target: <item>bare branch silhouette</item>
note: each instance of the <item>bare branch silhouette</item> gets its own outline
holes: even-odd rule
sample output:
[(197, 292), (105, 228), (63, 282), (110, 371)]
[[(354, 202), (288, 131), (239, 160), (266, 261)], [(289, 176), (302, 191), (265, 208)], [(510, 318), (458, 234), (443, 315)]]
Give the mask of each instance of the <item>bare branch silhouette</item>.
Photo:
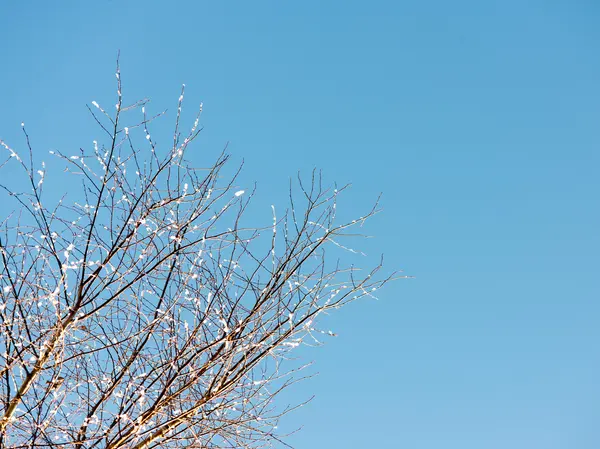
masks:
[[(289, 354), (308, 337), (320, 333), (314, 324), (319, 315), (363, 296), (369, 296), (393, 277), (378, 277), (380, 266), (365, 272), (326, 257), (326, 248), (349, 250), (340, 240), (377, 212), (377, 206), (351, 222), (336, 222), (336, 201), (344, 189), (325, 189), (317, 171), (306, 184), (301, 178), (290, 186), (290, 208), (278, 215), (273, 207), (273, 222), (262, 228), (246, 226), (243, 217), (253, 193), (236, 188), (237, 173), (224, 182), (223, 170), (229, 158), (224, 152), (208, 169), (191, 168), (184, 154), (200, 133), (199, 112), (189, 132), (182, 133), (183, 88), (179, 99), (173, 141), (162, 151), (149, 132), (153, 121), (160, 115), (148, 117), (146, 99), (127, 106), (122, 97), (121, 75), (117, 65), (117, 100), (114, 115), (94, 102), (88, 109), (106, 137), (74, 155), (53, 152), (82, 184), (69, 183), (69, 194), (56, 202), (44, 198), (45, 167), (36, 170), (29, 136), (23, 127), (29, 157), (27, 162), (6, 142), (0, 141), (8, 156), (1, 168), (13, 170), (17, 164), (26, 176), (29, 191), (17, 194), (4, 184), (3, 212), (12, 203), (15, 209), (1, 220), (0, 237), (0, 448), (62, 447), (87, 449), (206, 448), (249, 448), (269, 446), (283, 437), (276, 432), (277, 420), (289, 409), (279, 410), (274, 401), (277, 394), (303, 376), (299, 368), (286, 369), (284, 363)], [(142, 120), (125, 127), (125, 121), (142, 111)]]

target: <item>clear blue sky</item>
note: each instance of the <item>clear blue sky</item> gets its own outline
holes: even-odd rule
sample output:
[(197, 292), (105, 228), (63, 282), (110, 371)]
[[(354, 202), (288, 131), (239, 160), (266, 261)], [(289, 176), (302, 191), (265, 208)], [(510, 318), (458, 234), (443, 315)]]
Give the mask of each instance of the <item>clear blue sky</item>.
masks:
[[(175, 105), (181, 82), (188, 85), (188, 101), (204, 104), (202, 148), (212, 155), (228, 141), (236, 160), (246, 159), (245, 181), (258, 180), (258, 204), (284, 204), (288, 176), (319, 166), (328, 180), (354, 184), (347, 212), (360, 212), (382, 190), (384, 211), (367, 230), (378, 237), (363, 244), (371, 262), (383, 251), (389, 268), (401, 268), (418, 278), (396, 283), (383, 292), (380, 300), (357, 303), (326, 321), (340, 336), (321, 348), (306, 352), (321, 373), (283, 398), (291, 401), (316, 392), (316, 400), (283, 422), (285, 427), (304, 423), (303, 431), (289, 440), (299, 449), (349, 449), (596, 449), (600, 447), (600, 202), (600, 26), (600, 5), (593, 0), (415, 1), (199, 1), (99, 1), (3, 2), (0, 11), (0, 135), (18, 147), (22, 142), (19, 122), (26, 121), (40, 161), (52, 147), (68, 151), (90, 143), (98, 133), (83, 107), (93, 100), (113, 101), (115, 52), (120, 48), (125, 93), (131, 99), (149, 96), (156, 110)], [(265, 206), (264, 221), (270, 221), (270, 210)]]

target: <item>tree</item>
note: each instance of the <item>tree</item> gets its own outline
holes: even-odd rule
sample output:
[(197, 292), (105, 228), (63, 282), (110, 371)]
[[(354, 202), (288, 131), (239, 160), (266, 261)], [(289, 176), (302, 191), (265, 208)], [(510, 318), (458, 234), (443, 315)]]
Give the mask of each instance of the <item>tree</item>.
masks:
[[(127, 106), (123, 101), (120, 71), (117, 63), (117, 111), (112, 115), (95, 102), (88, 109), (106, 138), (76, 155), (54, 153), (81, 182), (81, 189), (52, 203), (44, 193), (45, 166), (36, 171), (29, 135), (22, 126), (29, 155), (26, 161), (6, 142), (0, 141), (9, 154), (2, 167), (18, 164), (26, 175), (27, 192), (15, 193), (3, 185), (4, 193), (18, 206), (2, 219), (0, 238), (0, 391), (0, 446), (6, 448), (62, 447), (77, 448), (234, 448), (267, 446), (280, 439), (275, 430), (278, 418), (289, 410), (275, 407), (275, 396), (297, 378), (298, 366), (287, 370), (285, 361), (291, 351), (316, 331), (315, 320), (320, 314), (372, 293), (392, 278), (375, 278), (380, 266), (361, 276), (357, 268), (324, 257), (326, 247), (345, 248), (337, 241), (378, 211), (377, 207), (349, 223), (336, 223), (336, 201), (343, 189), (323, 189), (320, 176), (314, 172), (308, 185), (301, 178), (290, 187), (290, 208), (278, 218), (273, 207), (273, 223), (264, 228), (246, 227), (242, 218), (252, 195), (236, 187), (237, 173), (224, 183), (221, 175), (228, 158), (224, 152), (208, 170), (191, 168), (184, 155), (199, 133), (199, 112), (189, 133), (181, 134), (181, 118), (184, 90), (179, 99), (173, 139), (162, 156), (148, 129), (155, 118), (147, 116), (145, 99)], [(143, 112), (143, 120), (127, 127), (123, 123), (132, 110)]]

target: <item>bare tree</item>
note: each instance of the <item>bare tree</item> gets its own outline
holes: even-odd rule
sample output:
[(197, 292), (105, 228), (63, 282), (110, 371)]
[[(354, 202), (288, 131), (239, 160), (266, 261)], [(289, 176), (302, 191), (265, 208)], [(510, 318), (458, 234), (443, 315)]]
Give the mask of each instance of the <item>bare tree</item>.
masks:
[[(244, 448), (269, 446), (280, 439), (275, 430), (278, 418), (290, 409), (275, 407), (274, 397), (299, 377), (297, 365), (285, 365), (290, 352), (317, 331), (313, 322), (320, 314), (370, 294), (391, 278), (374, 278), (379, 266), (365, 273), (325, 257), (325, 247), (344, 248), (338, 240), (378, 211), (377, 207), (348, 223), (336, 223), (336, 198), (345, 189), (324, 189), (316, 172), (306, 185), (301, 178), (290, 187), (290, 208), (278, 218), (273, 207), (273, 222), (264, 228), (246, 227), (241, 219), (254, 192), (245, 192), (236, 186), (237, 173), (224, 183), (222, 170), (229, 157), (223, 153), (208, 170), (191, 168), (184, 154), (199, 133), (199, 112), (189, 133), (180, 132), (183, 90), (179, 99), (173, 138), (161, 155), (148, 129), (155, 118), (147, 116), (146, 100), (124, 105), (118, 64), (116, 74), (118, 86), (116, 112), (110, 113), (95, 102), (88, 109), (105, 136), (89, 150), (73, 155), (54, 153), (82, 183), (67, 196), (52, 202), (44, 192), (45, 167), (35, 168), (29, 136), (23, 126), (29, 157), (23, 158), (6, 142), (0, 141), (8, 156), (1, 166), (12, 171), (17, 163), (26, 175), (27, 191), (17, 194), (4, 185), (0, 237), (0, 448), (66, 447), (71, 448)], [(123, 120), (141, 111), (144, 118), (127, 127)], [(9, 200), (18, 206), (7, 214)]]

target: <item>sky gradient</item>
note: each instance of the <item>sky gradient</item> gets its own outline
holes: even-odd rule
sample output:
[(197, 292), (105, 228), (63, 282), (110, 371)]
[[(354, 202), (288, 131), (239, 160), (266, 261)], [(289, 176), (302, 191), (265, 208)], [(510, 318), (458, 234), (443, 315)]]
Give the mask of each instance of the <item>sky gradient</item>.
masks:
[(84, 108), (94, 100), (107, 105), (113, 101), (115, 56), (120, 49), (124, 93), (130, 100), (151, 97), (153, 110), (174, 109), (182, 82), (186, 84), (190, 119), (197, 103), (204, 102), (203, 131), (194, 160), (206, 164), (227, 142), (236, 162), (246, 161), (241, 183), (258, 185), (254, 219), (270, 223), (270, 203), (285, 206), (289, 176), (322, 167), (326, 181), (354, 184), (342, 208), (349, 217), (365, 211), (381, 191), (384, 213), (375, 217), (366, 230), (377, 237), (360, 243), (370, 265), (384, 252), (387, 266), (417, 277), (392, 284), (381, 293), (379, 301), (364, 300), (324, 320), (339, 336), (320, 348), (301, 351), (320, 374), (281, 397), (291, 403), (316, 394), (315, 400), (283, 421), (282, 429), (305, 426), (288, 441), (297, 448), (326, 449), (597, 449), (600, 445), (600, 303), (600, 161), (598, 125), (600, 121), (600, 5), (592, 1), (336, 1), (256, 2), (98, 0), (49, 2), (4, 2), (0, 8), (0, 137), (21, 149), (21, 120), (27, 124), (38, 161), (48, 159), (48, 149), (70, 151), (91, 143), (99, 132)]

